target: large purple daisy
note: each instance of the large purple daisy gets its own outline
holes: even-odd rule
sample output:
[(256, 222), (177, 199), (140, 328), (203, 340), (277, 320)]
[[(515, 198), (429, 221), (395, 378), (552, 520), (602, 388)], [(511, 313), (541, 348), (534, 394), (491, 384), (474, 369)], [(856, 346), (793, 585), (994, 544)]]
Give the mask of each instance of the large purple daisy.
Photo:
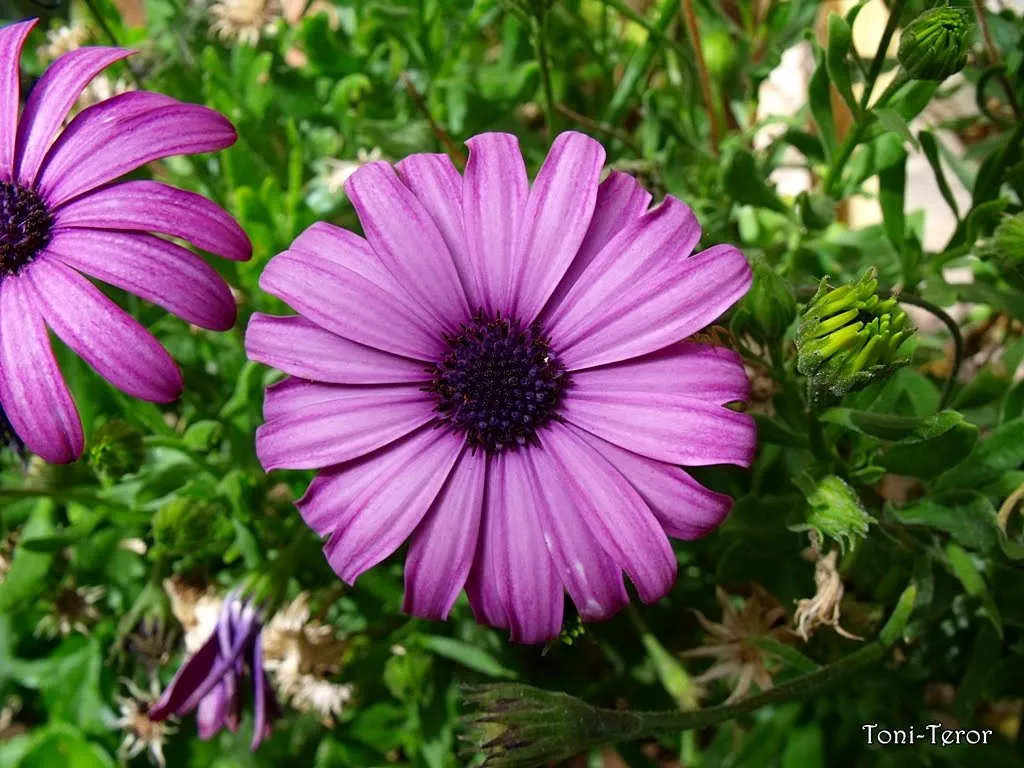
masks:
[(83, 110), (60, 130), (78, 96), (96, 74), (132, 52), (116, 48), (90, 47), (72, 51), (57, 59), (30, 91), (19, 119), (19, 60), (25, 40), (36, 22), (32, 20), (0, 28), (0, 411), (28, 448), (50, 462), (71, 462), (83, 452), (83, 432), (80, 417), (52, 352), (48, 328), (115, 386), (130, 395), (154, 402), (172, 402), (182, 391), (182, 377), (172, 358), (150, 333), (88, 280), (84, 274), (137, 295), (200, 327), (223, 331), (235, 324), (236, 306), (228, 286), (200, 256), (152, 232), (187, 240), (199, 248), (230, 259), (246, 260), (252, 248), (244, 232), (226, 212), (201, 196), (152, 181), (111, 182), (149, 162), (172, 155), (206, 152), (230, 146), (237, 137), (230, 122), (215, 111), (142, 90), (117, 96)]
[(623, 570), (645, 603), (662, 598), (675, 579), (676, 561), (668, 537), (698, 538), (724, 520), (731, 499), (698, 485), (679, 465), (750, 464), (755, 446), (754, 421), (724, 404), (745, 399), (749, 387), (740, 359), (729, 350), (681, 341), (715, 320), (749, 288), (752, 274), (742, 253), (727, 245), (690, 255), (701, 233), (691, 209), (671, 196), (649, 211), (651, 196), (626, 174), (614, 173), (599, 184), (605, 152), (597, 142), (576, 132), (559, 135), (531, 188), (515, 137), (488, 133), (471, 138), (468, 167), (462, 177), (445, 155), (413, 154), (393, 168), (379, 161), (362, 167), (346, 184), (367, 238), (326, 224), (315, 224), (268, 264), (259, 284), (301, 313), (288, 318), (254, 314), (247, 333), (248, 355), (291, 375), (268, 390), (256, 449), (265, 468), (323, 469), (298, 504), (307, 525), (328, 538), (324, 551), (335, 571), (349, 583), (411, 539), (405, 570), (405, 610), (422, 617), (445, 617), (464, 585), (478, 620), (510, 630), (512, 640), (535, 644), (560, 633), (565, 589), (585, 621), (607, 618), (628, 603)]

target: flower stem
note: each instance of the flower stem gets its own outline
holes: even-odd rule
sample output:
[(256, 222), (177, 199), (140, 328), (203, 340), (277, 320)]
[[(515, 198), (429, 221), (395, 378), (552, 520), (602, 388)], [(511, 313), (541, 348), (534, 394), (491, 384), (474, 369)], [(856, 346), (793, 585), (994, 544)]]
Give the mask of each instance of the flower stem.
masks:
[(718, 155), (721, 133), (721, 128), (713, 94), (710, 75), (703, 54), (701, 43), (699, 24), (694, 6), (693, 0), (681, 0), (683, 17), (685, 21), (692, 47), (697, 67), (701, 92), (710, 121), (710, 143), (713, 154)]
[(964, 345), (961, 333), (956, 321), (940, 307), (920, 297), (910, 294), (900, 294), (898, 298), (900, 302), (920, 307), (932, 314), (945, 324), (951, 335), (954, 346), (954, 361), (943, 388), (938, 407), (939, 411), (943, 410), (950, 402), (955, 384), (964, 358)]
[(894, 0), (889, 9), (888, 20), (877, 50), (871, 64), (865, 84), (859, 109), (862, 114), (866, 112), (871, 95), (885, 60), (890, 43), (898, 25), (906, 0)]
[(549, 54), (547, 41), (548, 23), (548, 12), (546, 6), (543, 2), (534, 17), (534, 33), (537, 56), (544, 98), (544, 108), (546, 125), (549, 139), (553, 139), (557, 132), (555, 99), (551, 79)]

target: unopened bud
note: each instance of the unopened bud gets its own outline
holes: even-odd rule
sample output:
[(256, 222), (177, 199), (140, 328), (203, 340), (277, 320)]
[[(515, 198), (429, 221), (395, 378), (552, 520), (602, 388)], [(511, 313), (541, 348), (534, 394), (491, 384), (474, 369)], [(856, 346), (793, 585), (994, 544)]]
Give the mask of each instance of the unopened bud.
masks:
[(780, 340), (797, 315), (797, 304), (792, 290), (786, 283), (763, 258), (755, 256), (751, 260), (753, 275), (753, 284), (736, 309), (731, 329), (738, 334), (746, 333), (760, 343)]
[(96, 431), (88, 453), (88, 464), (101, 479), (117, 480), (124, 476), (138, 471), (144, 460), (144, 446), (141, 433), (133, 426), (127, 422), (119, 419), (114, 419), (106, 423)]
[(794, 526), (792, 530), (801, 531), (810, 530), (819, 537), (827, 537), (837, 542), (843, 552), (848, 547), (852, 548), (858, 541), (866, 537), (871, 523), (875, 521), (866, 511), (856, 493), (847, 483), (837, 476), (829, 475), (816, 482), (800, 476), (796, 482), (803, 492), (810, 508), (806, 523)]
[(152, 520), (152, 532), (156, 549), (161, 555), (196, 558), (221, 554), (231, 543), (233, 532), (226, 507), (222, 504), (191, 498), (177, 498), (164, 505), (157, 511)]
[(1024, 213), (1019, 213), (1014, 216), (1005, 218), (996, 229), (994, 235), (994, 242), (999, 254), (1009, 262), (1016, 264), (1024, 263)]
[(962, 8), (940, 7), (926, 11), (916, 18), (903, 30), (897, 56), (899, 63), (908, 77), (920, 80), (942, 81), (963, 69), (967, 61), (973, 30), (970, 12)]

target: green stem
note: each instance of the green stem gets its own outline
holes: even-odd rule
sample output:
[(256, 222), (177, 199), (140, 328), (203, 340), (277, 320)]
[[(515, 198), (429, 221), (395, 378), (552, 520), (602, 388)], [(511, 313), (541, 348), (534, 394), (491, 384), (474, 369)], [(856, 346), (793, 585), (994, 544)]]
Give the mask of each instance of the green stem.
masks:
[(0, 488), (0, 501), (6, 500), (13, 501), (36, 498), (45, 498), (61, 504), (76, 503), (88, 506), (103, 506), (133, 512), (138, 511), (118, 503), (93, 494), (59, 489), (23, 487), (24, 488)]
[[(121, 47), (116, 35), (107, 22), (94, 0), (84, 0), (85, 5), (96, 23), (98, 25), (113, 47)], [(136, 86), (141, 88), (142, 84), (142, 79), (130, 62), (126, 62), (126, 66)]]
[(548, 23), (548, 13), (545, 7), (534, 18), (534, 32), (535, 36), (538, 62), (544, 96), (544, 109), (549, 139), (553, 139), (557, 132), (555, 99), (551, 81), (550, 64), (547, 41)]
[(956, 321), (940, 307), (918, 296), (910, 294), (900, 294), (898, 298), (900, 302), (920, 307), (932, 314), (945, 324), (951, 335), (954, 346), (954, 362), (943, 388), (938, 407), (939, 412), (947, 407), (951, 399), (953, 391), (964, 357), (964, 345), (961, 333)]
[(871, 95), (885, 60), (889, 45), (898, 25), (906, 0), (894, 0), (889, 10), (888, 20), (877, 50), (871, 64), (865, 84), (860, 106), (861, 113), (865, 113), (869, 104)]

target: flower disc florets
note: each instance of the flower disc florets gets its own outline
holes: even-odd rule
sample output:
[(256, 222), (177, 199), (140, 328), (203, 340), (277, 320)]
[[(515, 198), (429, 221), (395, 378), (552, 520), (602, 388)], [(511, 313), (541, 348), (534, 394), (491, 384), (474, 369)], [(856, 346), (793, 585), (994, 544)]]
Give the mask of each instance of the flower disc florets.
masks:
[(52, 218), (46, 204), (34, 191), (9, 182), (0, 181), (0, 279), (15, 274), (32, 261), (35, 255), (49, 242)]

